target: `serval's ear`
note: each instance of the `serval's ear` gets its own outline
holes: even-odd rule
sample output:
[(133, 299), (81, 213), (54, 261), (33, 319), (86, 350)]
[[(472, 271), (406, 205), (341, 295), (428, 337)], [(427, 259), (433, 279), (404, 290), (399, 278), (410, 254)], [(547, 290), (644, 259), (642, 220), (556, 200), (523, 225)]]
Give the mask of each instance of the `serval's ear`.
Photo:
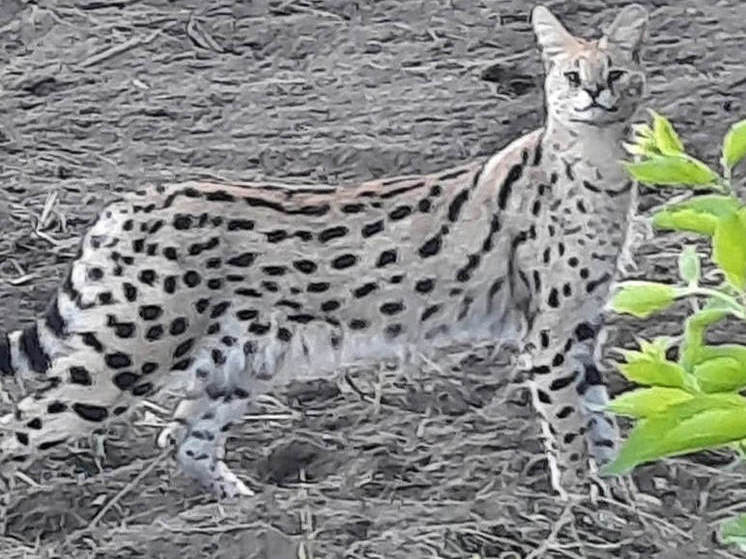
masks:
[(631, 4), (623, 9), (617, 16), (612, 24), (607, 28), (603, 37), (599, 43), (599, 47), (604, 48), (610, 44), (624, 51), (629, 54), (633, 61), (639, 62), (640, 52), (648, 22), (648, 15), (647, 10), (638, 4)]
[(531, 13), (531, 22), (541, 51), (545, 66), (549, 68), (553, 59), (557, 56), (565, 52), (577, 43), (576, 39), (571, 35), (550, 11), (545, 6), (536, 6)]

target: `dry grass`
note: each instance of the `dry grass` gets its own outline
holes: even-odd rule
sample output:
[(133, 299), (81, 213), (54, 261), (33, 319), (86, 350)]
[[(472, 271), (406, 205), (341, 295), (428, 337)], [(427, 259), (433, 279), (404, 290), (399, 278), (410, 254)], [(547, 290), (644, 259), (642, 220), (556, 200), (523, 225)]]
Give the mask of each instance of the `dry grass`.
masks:
[[(73, 253), (76, 240), (104, 200), (144, 182), (210, 177), (344, 183), (378, 176), (431, 171), (491, 153), (540, 121), (539, 63), (525, 17), (529, 5), (520, 1), (420, 1), (279, 0), (232, 3), (226, 0), (76, 0), (40, 1), (2, 0), (0, 16), (3, 118), (0, 122), (0, 327), (11, 330), (41, 311)], [(726, 456), (714, 454), (642, 468), (635, 478), (642, 494), (631, 504), (583, 499), (568, 507), (548, 494), (533, 415), (486, 352), (475, 348), (445, 354), (419, 372), (350, 370), (349, 380), (298, 384), (260, 402), (228, 449), (233, 465), (258, 493), (256, 497), (220, 507), (193, 487), (151, 443), (166, 418), (167, 393), (137, 414), (134, 421), (37, 464), (28, 481), (4, 494), (2, 557), (26, 557), (426, 558), (736, 557), (711, 539), (716, 521), (745, 509), (744, 468), (722, 470)], [(667, 8), (652, 0), (653, 24), (646, 58), (650, 72), (650, 104), (672, 118), (700, 157), (715, 157), (718, 139), (729, 123), (744, 113), (744, 3), (732, 0), (709, 4), (686, 0)], [(574, 31), (590, 30), (611, 19), (622, 1), (581, 0), (556, 4), (556, 10)], [(645, 275), (660, 278), (673, 274), (678, 239), (664, 236), (638, 252)], [(617, 320), (610, 325), (612, 342), (628, 344), (640, 324)], [(645, 325), (650, 331), (676, 331), (679, 317), (675, 313)], [(643, 210), (661, 199), (660, 193), (646, 193)]]

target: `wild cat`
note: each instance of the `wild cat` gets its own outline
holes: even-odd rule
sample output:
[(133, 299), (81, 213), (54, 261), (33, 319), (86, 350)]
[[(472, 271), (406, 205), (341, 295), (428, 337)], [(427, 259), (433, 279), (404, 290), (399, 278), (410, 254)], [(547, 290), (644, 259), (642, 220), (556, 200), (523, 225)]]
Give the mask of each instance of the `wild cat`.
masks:
[(46, 387), (24, 398), (4, 421), (0, 457), (6, 469), (21, 465), (52, 446), (81, 436), (122, 415), (137, 401), (157, 391), (172, 370), (188, 377), (189, 387), (161, 441), (173, 438), (180, 467), (221, 499), (252, 493), (223, 462), (224, 442), (230, 423), (240, 419), (252, 397), (289, 378), (328, 374), (354, 361), (389, 358), (459, 342), (513, 339), (530, 355), (533, 402), (541, 415), (554, 485), (575, 482), (588, 455), (602, 463), (615, 454), (615, 424), (600, 411), (608, 396), (593, 357), (605, 302), (625, 238), (633, 186), (620, 165), (622, 143), (645, 86), (639, 55), (647, 20), (645, 9), (635, 4), (623, 9), (599, 41), (574, 38), (544, 6), (533, 9), (532, 22), (545, 65), (545, 126), (516, 140), (493, 157), (429, 175), (376, 180), (353, 187), (286, 187), (281, 185), (190, 183), (145, 188), (106, 205), (83, 239), (65, 280), (52, 299), (44, 316), (22, 330), (0, 336), (0, 369), (4, 375), (39, 374), (47, 380)]

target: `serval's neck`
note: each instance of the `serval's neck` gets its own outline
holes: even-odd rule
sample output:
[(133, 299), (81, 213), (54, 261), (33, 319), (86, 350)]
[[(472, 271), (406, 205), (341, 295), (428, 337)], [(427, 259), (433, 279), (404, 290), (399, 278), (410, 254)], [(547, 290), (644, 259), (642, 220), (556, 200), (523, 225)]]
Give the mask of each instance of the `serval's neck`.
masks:
[(625, 172), (619, 162), (627, 156), (622, 145), (628, 134), (628, 122), (622, 122), (599, 125), (578, 124), (570, 126), (550, 118), (547, 123), (543, 137), (542, 146), (546, 152), (553, 153), (559, 158), (568, 162), (575, 163), (581, 161), (590, 168), (598, 169), (607, 181), (615, 182), (626, 180)]

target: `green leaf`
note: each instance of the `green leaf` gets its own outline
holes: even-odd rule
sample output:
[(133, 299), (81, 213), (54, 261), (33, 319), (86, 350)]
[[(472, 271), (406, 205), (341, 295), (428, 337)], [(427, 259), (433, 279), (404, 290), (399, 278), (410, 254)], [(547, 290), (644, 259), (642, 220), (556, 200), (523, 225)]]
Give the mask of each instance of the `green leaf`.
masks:
[(637, 180), (644, 183), (656, 185), (674, 185), (697, 186), (715, 184), (720, 177), (704, 163), (688, 155), (681, 154), (679, 155), (657, 155), (639, 162), (625, 162), (624, 165), (630, 174)]
[(621, 394), (608, 404), (608, 409), (617, 414), (640, 418), (648, 417), (663, 412), (666, 408), (695, 397), (688, 392), (675, 388), (655, 386), (654, 387), (637, 389)]
[(615, 475), (627, 473), (639, 464), (661, 458), (727, 445), (746, 438), (746, 400), (737, 394), (702, 394), (680, 403), (670, 406), (662, 413), (638, 422), (614, 461), (602, 468), (602, 473)]
[(713, 260), (725, 274), (727, 280), (736, 289), (743, 290), (746, 285), (746, 210), (742, 209), (738, 212), (722, 217), (718, 221), (713, 239)]
[(722, 195), (703, 195), (665, 208), (657, 212), (653, 217), (654, 226), (661, 229), (669, 229), (683, 231), (690, 231), (702, 234), (713, 235), (717, 226), (718, 218), (732, 214), (738, 211), (742, 206), (741, 202), (735, 197)]
[(746, 550), (746, 514), (742, 514), (724, 522), (720, 528), (720, 538), (725, 545), (738, 545), (742, 550)]
[(677, 203), (668, 209), (690, 209), (700, 213), (704, 213), (712, 215), (716, 217), (720, 217), (729, 215), (740, 210), (743, 206), (739, 199), (733, 196), (717, 194), (707, 194), (693, 197), (683, 202)]
[(704, 392), (712, 393), (719, 392), (737, 392), (746, 386), (746, 368), (737, 360), (730, 357), (717, 357), (701, 362), (695, 366), (693, 372), (699, 383), (699, 385)]
[(685, 370), (691, 371), (700, 358), (701, 350), (704, 345), (704, 334), (709, 326), (725, 318), (728, 314), (728, 310), (719, 308), (712, 308), (708, 302), (707, 306), (701, 310), (687, 318), (682, 343), (679, 362)]
[(696, 286), (699, 282), (701, 270), (699, 256), (696, 251), (696, 247), (692, 245), (686, 245), (680, 254), (678, 262), (679, 271), (681, 278), (691, 286)]
[(653, 129), (655, 142), (656, 146), (661, 153), (665, 155), (678, 155), (684, 153), (685, 149), (682, 143), (669, 120), (652, 110), (648, 110), (653, 117)]
[(694, 364), (697, 365), (707, 360), (719, 358), (730, 358), (736, 360), (744, 368), (746, 368), (746, 346), (735, 344), (721, 344), (719, 345), (705, 345), (701, 347), (697, 353), (697, 358)]
[(655, 312), (666, 308), (674, 302), (679, 292), (675, 287), (664, 284), (640, 281), (630, 281), (621, 284), (611, 301), (611, 308), (618, 313), (628, 313), (640, 318), (645, 318)]
[(728, 168), (732, 168), (740, 162), (746, 155), (746, 120), (743, 120), (730, 127), (724, 139), (723, 146), (723, 163)]
[(684, 388), (689, 386), (690, 382), (684, 369), (676, 363), (669, 361), (652, 359), (641, 353), (637, 356), (630, 360), (629, 355), (626, 363), (622, 363), (618, 365), (621, 372), (628, 380), (644, 385), (677, 388)]
[(664, 209), (654, 214), (652, 221), (654, 227), (660, 229), (682, 231), (688, 231), (708, 235), (713, 235), (717, 226), (718, 221), (716, 217), (704, 213), (700, 213), (690, 209), (672, 210)]

